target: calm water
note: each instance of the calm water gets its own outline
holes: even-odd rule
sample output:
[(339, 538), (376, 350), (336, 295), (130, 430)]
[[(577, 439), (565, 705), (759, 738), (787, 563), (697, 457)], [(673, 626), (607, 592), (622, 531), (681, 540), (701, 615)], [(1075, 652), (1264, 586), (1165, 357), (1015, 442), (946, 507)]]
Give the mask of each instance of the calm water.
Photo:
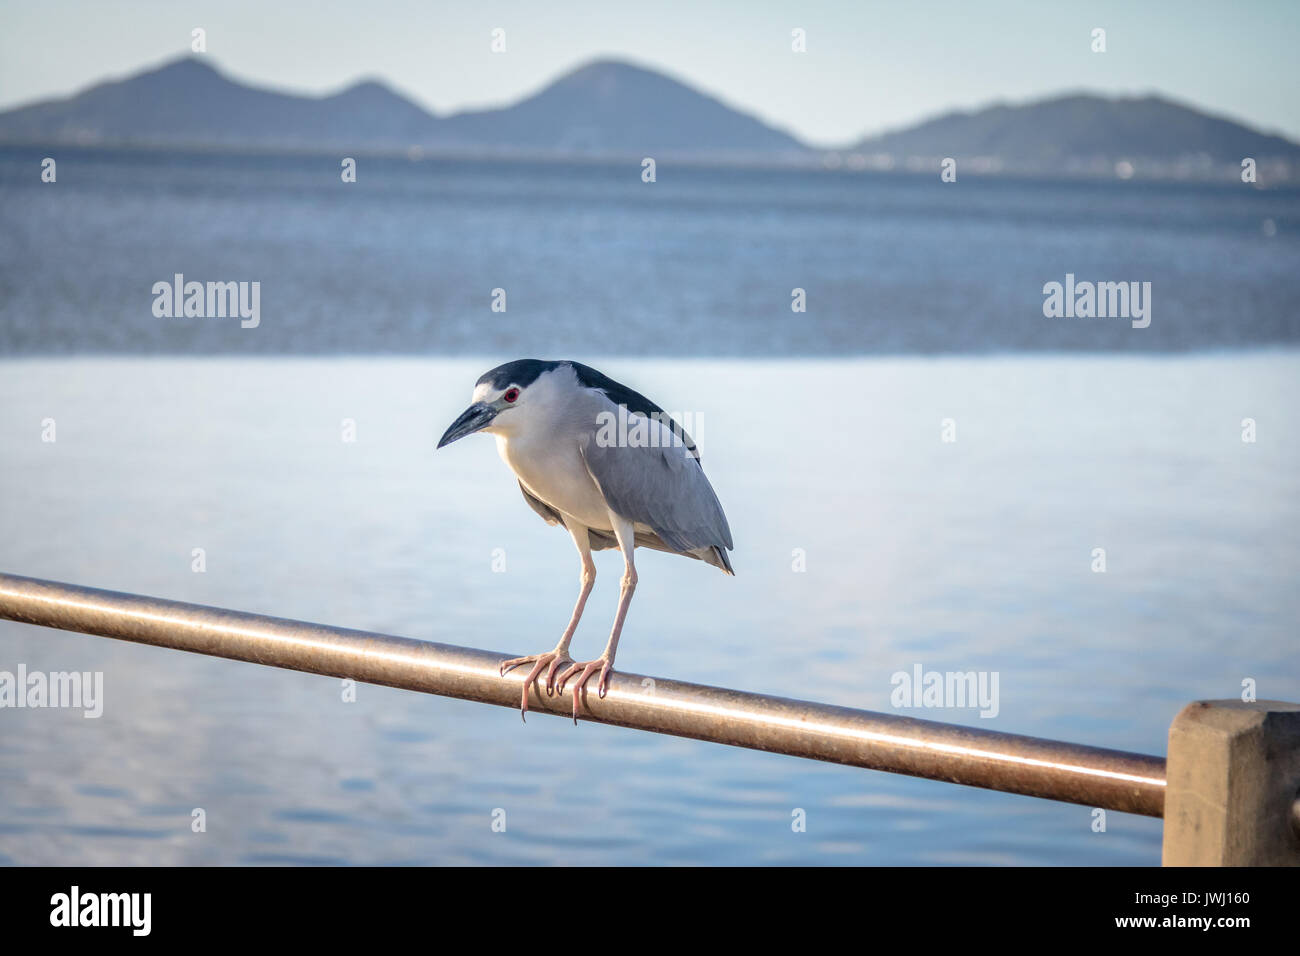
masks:
[[(984, 720), (973, 710), (911, 711), (912, 715), (1160, 754), (1170, 719), (1188, 699), (1236, 696), (1251, 677), (1260, 696), (1300, 700), (1299, 618), (1300, 354), (1285, 351), (1189, 356), (882, 358), (843, 360), (594, 360), (603, 370), (704, 421), (696, 435), (737, 539), (736, 579), (684, 559), (647, 552), (618, 662), (631, 671), (888, 711), (892, 673), (912, 668), (998, 671), (1000, 714)], [(342, 702), (339, 681), (0, 622), (0, 670), (102, 670), (106, 709), (97, 721), (68, 710), (0, 710), (0, 863), (1158, 863), (1159, 821), (1111, 813), (1106, 833), (1093, 833), (1088, 809), (538, 716), (525, 726), (508, 710), (362, 685), (356, 703)], [(0, 362), (0, 568), (37, 576), (516, 653), (550, 648), (571, 609), (577, 566), (570, 541), (531, 512), (486, 437), (434, 451), (434, 443), (492, 359), (26, 359)], [(616, 604), (618, 557), (607, 551), (575, 650), (596, 655)], [(356, 419), (357, 442), (340, 441), (340, 419)], [(1258, 442), (1240, 441), (1244, 417), (1258, 421)], [(957, 442), (940, 442), (941, 419), (956, 420)], [(1107, 549), (1107, 573), (1089, 570), (1095, 547)], [(194, 807), (207, 811), (207, 833), (190, 832)], [(190, 571), (194, 547), (206, 549), (207, 573)], [(40, 441), (44, 418), (56, 420), (57, 442)], [(807, 833), (791, 832), (794, 809), (807, 811)], [(506, 833), (491, 830), (494, 810), (506, 811)], [(505, 549), (506, 572), (492, 572), (495, 548)], [(806, 572), (792, 571), (793, 550), (806, 553)]]
[[(970, 177), (945, 185), (936, 177), (707, 170), (660, 165), (656, 184), (641, 183), (639, 167), (359, 159), (357, 183), (341, 183), (338, 157), (246, 157), (58, 149), (57, 183), (40, 183), (42, 150), (0, 149), (0, 355), (84, 352), (214, 354), (354, 353), (491, 355), (762, 356), (1086, 350), (1162, 351), (1300, 343), (1300, 191), (1221, 186), (1031, 182)], [(1042, 288), (1070, 273), (1083, 280), (1151, 282), (1152, 326), (1134, 331), (1124, 320), (1045, 320)], [(155, 319), (152, 286), (178, 273), (191, 280), (260, 282), (261, 325), (249, 330), (228, 319)], [(806, 290), (807, 313), (790, 311), (794, 288)], [(491, 312), (492, 289), (506, 292), (506, 312)]]
[[(41, 150), (0, 149), (0, 570), (521, 654), (550, 648), (571, 610), (577, 566), (568, 538), (533, 515), (487, 438), (433, 450), (484, 368), (521, 355), (580, 358), (687, 413), (736, 536), (736, 579), (673, 556), (648, 553), (618, 662), (631, 671), (887, 711), (893, 673), (912, 669), (997, 671), (1000, 712), (912, 711), (913, 715), (1154, 753), (1184, 701), (1237, 695), (1248, 677), (1262, 696), (1300, 700), (1297, 392), (1300, 387), (1300, 192), (1195, 185), (1087, 184), (660, 168), (652, 186), (627, 167), (360, 160), (357, 184), (340, 183), (337, 157), (240, 157), (59, 149), (56, 184), (39, 183)], [(337, 681), (0, 623), (0, 670), (104, 672), (105, 714), (0, 709), (0, 863), (540, 862), (545, 863), (1157, 863), (1159, 822), (1112, 813), (1106, 833), (1092, 833), (1090, 810), (540, 717), (524, 727), (510, 711), (366, 686), (346, 704)], [(1152, 282), (1152, 324), (1043, 318), (1042, 285), (1065, 277)], [(261, 320), (155, 318), (152, 285), (181, 272), (190, 280), (260, 282)], [(605, 552), (576, 652), (598, 654), (616, 604), (618, 557)], [(790, 311), (792, 288), (806, 289), (808, 312)], [(1241, 442), (1242, 418), (1258, 422), (1258, 442)], [(193, 808), (207, 811), (207, 833), (190, 832)], [(1096, 547), (1106, 548), (1107, 573), (1089, 570)], [(207, 572), (191, 572), (192, 549), (205, 548)], [(343, 418), (357, 421), (357, 442), (340, 440)], [(807, 833), (791, 832), (794, 809), (807, 811)], [(494, 288), (506, 290), (507, 311), (490, 311)], [(43, 420), (55, 420), (57, 442), (41, 441)], [(949, 417), (958, 441), (939, 440)]]

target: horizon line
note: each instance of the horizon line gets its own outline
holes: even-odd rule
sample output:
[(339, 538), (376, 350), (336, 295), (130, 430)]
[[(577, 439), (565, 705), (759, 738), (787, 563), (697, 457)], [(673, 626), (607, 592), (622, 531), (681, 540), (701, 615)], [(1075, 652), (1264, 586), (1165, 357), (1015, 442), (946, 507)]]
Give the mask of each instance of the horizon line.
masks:
[(768, 128), (787, 135), (805, 148), (818, 152), (846, 151), (869, 139), (898, 133), (949, 117), (974, 115), (998, 108), (1018, 108), (1081, 96), (1108, 102), (1154, 99), (1193, 111), (1208, 118), (1230, 122), (1259, 135), (1272, 136), (1300, 148), (1300, 139), (1294, 139), (1277, 128), (1266, 128), (1230, 114), (1214, 111), (1154, 88), (1109, 94), (1085, 87), (1069, 87), (1053, 92), (1019, 99), (998, 97), (973, 107), (949, 106), (903, 123), (887, 125), (855, 134), (849, 142), (833, 145), (814, 140), (767, 119), (750, 108), (706, 88), (668, 68), (626, 55), (598, 55), (579, 60), (517, 97), (490, 105), (466, 107), (444, 112), (436, 111), (420, 96), (410, 93), (382, 73), (365, 73), (324, 92), (309, 91), (235, 74), (208, 53), (185, 52), (149, 62), (125, 73), (104, 75), (65, 94), (42, 97), (0, 108), (0, 115), (31, 107), (68, 101), (105, 85), (123, 82), (188, 61), (210, 69), (227, 82), (249, 89), (295, 98), (321, 101), (336, 97), (361, 86), (377, 85), (428, 114), (432, 118), (442, 120), (464, 115), (507, 109), (531, 99), (567, 77), (598, 64), (624, 66), (655, 74), (753, 119)]

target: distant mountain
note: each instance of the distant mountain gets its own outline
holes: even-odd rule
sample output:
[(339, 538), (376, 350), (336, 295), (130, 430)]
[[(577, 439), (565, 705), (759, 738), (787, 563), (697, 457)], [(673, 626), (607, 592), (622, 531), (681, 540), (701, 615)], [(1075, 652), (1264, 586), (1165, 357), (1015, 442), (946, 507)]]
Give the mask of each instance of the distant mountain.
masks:
[[(188, 57), (122, 80), (102, 83), (71, 97), (0, 112), (0, 142), (91, 143), (393, 151), (415, 147), (433, 152), (503, 155), (687, 156), (785, 162), (816, 162), (824, 155), (789, 135), (661, 73), (619, 61), (601, 60), (578, 67), (533, 95), (507, 107), (437, 116), (379, 82), (362, 82), (331, 96), (307, 97), (254, 87), (226, 78), (204, 57)], [(1217, 176), (1231, 174), (1248, 155), (1269, 168), (1271, 180), (1300, 178), (1300, 145), (1156, 96), (1114, 99), (1078, 93), (1020, 105), (1001, 104), (971, 112), (954, 112), (902, 130), (869, 137), (823, 158), (862, 168), (935, 169), (940, 159), (953, 156), (963, 171), (1116, 174), (1159, 176)]]
[(39, 103), (0, 113), (0, 141), (170, 144), (175, 145), (379, 149), (418, 147), (503, 153), (706, 154), (796, 154), (808, 152), (797, 140), (659, 73), (615, 61), (596, 61), (567, 74), (537, 94), (510, 107), (438, 117), (377, 82), (362, 83), (329, 97), (305, 97), (256, 88), (228, 79), (201, 58), (189, 57), (123, 80), (103, 83), (69, 98)]
[(621, 62), (604, 60), (590, 63), (560, 78), (535, 95), (507, 108), (457, 114), (446, 119), (444, 129), (455, 142), (470, 144), (500, 143), (527, 150), (562, 150), (603, 153), (648, 154), (655, 149), (669, 153), (805, 153), (810, 151), (796, 139), (662, 74)]
[(68, 99), (44, 102), (0, 114), (0, 139), (21, 140), (202, 145), (324, 147), (346, 145), (404, 146), (428, 139), (437, 122), (426, 111), (375, 82), (361, 83), (333, 96), (310, 98), (255, 88), (229, 80), (203, 60), (191, 57), (118, 81), (102, 83)]
[(1300, 162), (1300, 146), (1280, 137), (1264, 134), (1227, 119), (1217, 118), (1157, 96), (1112, 99), (1080, 93), (1014, 106), (1000, 104), (972, 112), (954, 112), (896, 132), (869, 137), (854, 145), (850, 152), (887, 155), (897, 160), (952, 158), (991, 160), (993, 166), (1008, 169), (1047, 169), (1095, 165), (1108, 168), (1118, 162), (1155, 164), (1163, 170), (1176, 165), (1238, 166), (1243, 157), (1290, 163)]

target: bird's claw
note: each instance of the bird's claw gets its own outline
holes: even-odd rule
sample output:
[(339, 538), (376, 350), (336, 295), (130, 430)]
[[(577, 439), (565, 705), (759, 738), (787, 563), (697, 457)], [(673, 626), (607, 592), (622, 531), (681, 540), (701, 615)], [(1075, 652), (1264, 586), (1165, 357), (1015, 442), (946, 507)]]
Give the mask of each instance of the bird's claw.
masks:
[(565, 664), (573, 664), (572, 660), (566, 654), (556, 651), (532, 655), (501, 662), (498, 673), (503, 677), (514, 668), (528, 664), (533, 665), (523, 684), (521, 702), (521, 718), (526, 722), (529, 690), (539, 678), (541, 671), (549, 665), (546, 677), (546, 691), (548, 696), (552, 696), (556, 691), (556, 670)]
[(556, 693), (563, 693), (568, 680), (577, 674), (577, 679), (573, 687), (573, 721), (577, 724), (580, 707), (580, 694), (587, 682), (596, 672), (599, 667), (600, 677), (598, 684), (598, 697), (604, 699), (607, 693), (609, 676), (612, 668), (612, 661), (603, 657), (592, 661), (580, 663), (571, 663), (570, 667), (561, 674), (556, 684)]

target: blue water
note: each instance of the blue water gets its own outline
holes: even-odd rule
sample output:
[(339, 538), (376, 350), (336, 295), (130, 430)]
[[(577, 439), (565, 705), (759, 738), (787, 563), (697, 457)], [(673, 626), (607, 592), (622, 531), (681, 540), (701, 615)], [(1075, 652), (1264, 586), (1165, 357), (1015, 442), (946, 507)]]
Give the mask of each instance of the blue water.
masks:
[[(342, 183), (338, 156), (231, 156), (166, 151), (0, 149), (0, 354), (123, 353), (261, 354), (346, 353), (577, 356), (764, 356), (1086, 350), (1151, 352), (1300, 343), (1300, 191), (1225, 185), (1056, 182), (967, 177), (948, 185), (933, 177), (659, 167), (657, 183), (642, 183), (639, 166), (358, 159), (358, 182)], [(180, 273), (190, 280), (261, 282), (262, 322), (253, 330), (227, 319), (158, 319), (153, 314), (153, 284)], [(1152, 322), (1145, 330), (1118, 319), (1045, 319), (1042, 287), (1070, 274), (1082, 281), (1151, 282)], [(41, 158), (54, 152), (58, 182), (40, 182)], [(792, 289), (805, 290), (807, 312), (791, 312)], [(506, 312), (491, 311), (493, 289), (505, 290)]]
[[(597, 365), (700, 421), (696, 436), (736, 537), (736, 578), (667, 554), (639, 554), (641, 579), (617, 662), (630, 671), (890, 712), (891, 675), (912, 669), (998, 671), (1001, 710), (990, 720), (971, 709), (901, 711), (916, 716), (1163, 755), (1168, 724), (1187, 700), (1238, 696), (1251, 678), (1260, 697), (1300, 700), (1298, 570), (1300, 353), (1261, 352), (1174, 357), (1049, 356), (816, 360), (633, 360), (609, 356)], [(69, 710), (0, 710), (0, 861), (14, 863), (1158, 863), (1160, 822), (1112, 812), (1096, 834), (1090, 809), (539, 716), (525, 725), (509, 710), (367, 686), (348, 704), (335, 680), (0, 622), (0, 670), (102, 670), (105, 714), (95, 721)], [(99, 358), (0, 361), (0, 568), (30, 575), (520, 654), (549, 648), (569, 617), (578, 569), (570, 541), (528, 509), (489, 438), (472, 438), (435, 452), (435, 439), (464, 405), (488, 359), (137, 359)], [(574, 651), (595, 657), (612, 621), (620, 563), (607, 551)], [(1242, 418), (1257, 419), (1257, 442), (1241, 442)], [(207, 833), (190, 832), (193, 809), (207, 812)], [(356, 420), (357, 441), (341, 441), (341, 419)], [(192, 572), (192, 549), (206, 549), (206, 573)], [(1107, 572), (1091, 571), (1096, 547), (1107, 549)], [(941, 441), (942, 419), (954, 419), (957, 441)], [(56, 442), (40, 440), (45, 418), (56, 420)], [(806, 833), (790, 828), (796, 808), (807, 812)]]
[[(0, 570), (519, 654), (552, 647), (576, 596), (577, 561), (567, 536), (536, 518), (486, 438), (433, 449), (485, 368), (524, 355), (580, 358), (686, 414), (736, 537), (734, 580), (698, 562), (647, 552), (617, 664), (636, 672), (889, 712), (896, 671), (997, 671), (1000, 712), (988, 720), (969, 707), (907, 714), (1160, 755), (1171, 718), (1190, 699), (1234, 697), (1252, 680), (1260, 697), (1300, 700), (1299, 616), (1300, 192), (1223, 186), (1080, 183), (672, 168), (647, 185), (634, 167), (360, 159), (357, 184), (340, 183), (337, 158), (59, 149), (57, 183), (39, 182), (41, 150), (0, 149)], [(349, 704), (333, 680), (0, 622), (0, 671), (103, 671), (104, 714), (0, 708), (0, 863), (1158, 863), (1160, 822), (1112, 813), (1100, 834), (1088, 809), (562, 720), (368, 686)], [(1042, 285), (1065, 278), (1153, 283), (1152, 322), (1044, 319)], [(261, 320), (155, 318), (151, 287), (179, 272), (193, 280), (260, 282)], [(597, 655), (615, 610), (619, 557), (607, 552), (574, 651)], [(807, 291), (807, 313), (790, 311), (794, 287)], [(506, 290), (506, 312), (490, 310), (494, 288)], [(206, 811), (207, 832), (190, 831), (195, 808)], [(1256, 421), (1257, 442), (1241, 441), (1244, 418)], [(357, 441), (341, 441), (342, 420), (356, 421)]]

